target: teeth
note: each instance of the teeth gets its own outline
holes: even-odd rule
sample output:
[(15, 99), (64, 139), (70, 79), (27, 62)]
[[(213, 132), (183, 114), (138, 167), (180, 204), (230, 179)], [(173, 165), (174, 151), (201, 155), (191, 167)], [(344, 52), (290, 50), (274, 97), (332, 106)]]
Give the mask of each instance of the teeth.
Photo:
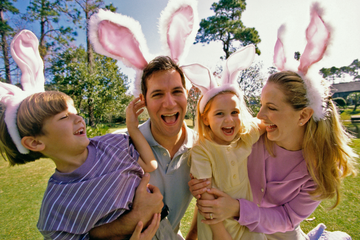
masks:
[(162, 114), (164, 115), (162, 116), (169, 117), (176, 115), (176, 113), (172, 113), (174, 114)]

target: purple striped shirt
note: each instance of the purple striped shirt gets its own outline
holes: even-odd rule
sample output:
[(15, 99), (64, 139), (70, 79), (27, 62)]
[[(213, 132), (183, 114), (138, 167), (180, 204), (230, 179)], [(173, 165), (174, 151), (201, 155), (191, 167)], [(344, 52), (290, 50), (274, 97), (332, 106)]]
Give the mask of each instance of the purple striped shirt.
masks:
[(88, 231), (96, 226), (114, 221), (125, 211), (130, 209), (135, 194), (135, 190), (138, 185), (143, 174), (143, 171), (137, 162), (139, 155), (130, 142), (128, 135), (118, 134), (108, 134), (91, 139), (88, 148), (89, 152), (87, 160), (77, 169), (70, 173), (61, 173), (56, 170), (49, 180), (47, 188), (45, 192), (40, 212), (39, 220), (37, 226), (39, 230), (43, 235), (45, 239), (89, 239)]

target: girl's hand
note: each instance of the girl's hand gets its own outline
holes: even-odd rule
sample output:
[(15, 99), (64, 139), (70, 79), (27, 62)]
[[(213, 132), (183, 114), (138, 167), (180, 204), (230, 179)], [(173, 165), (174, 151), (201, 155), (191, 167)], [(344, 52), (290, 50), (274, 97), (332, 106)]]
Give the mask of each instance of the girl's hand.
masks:
[(141, 232), (143, 228), (143, 224), (140, 220), (138, 223), (130, 239), (131, 240), (151, 240), (159, 227), (160, 222), (161, 214), (158, 213), (154, 214), (154, 215), (150, 225), (148, 226), (144, 232)]
[(206, 224), (214, 224), (219, 223), (223, 221), (228, 218), (239, 217), (240, 205), (238, 200), (233, 198), (227, 194), (215, 188), (207, 189), (207, 192), (214, 195), (216, 199), (212, 200), (200, 200), (202, 199), (197, 200), (197, 206), (200, 214), (206, 219), (201, 221)]
[(133, 100), (133, 102), (132, 100), (126, 109), (126, 124), (128, 129), (134, 128), (138, 128), (139, 123), (138, 118), (138, 116), (145, 110), (143, 109), (145, 106), (145, 102), (140, 100), (140, 97), (138, 97)]
[(188, 183), (189, 188), (191, 193), (196, 199), (200, 199), (202, 193), (203, 194), (208, 188), (212, 187), (210, 185), (210, 181), (207, 179), (195, 179), (191, 173), (190, 175), (191, 179)]

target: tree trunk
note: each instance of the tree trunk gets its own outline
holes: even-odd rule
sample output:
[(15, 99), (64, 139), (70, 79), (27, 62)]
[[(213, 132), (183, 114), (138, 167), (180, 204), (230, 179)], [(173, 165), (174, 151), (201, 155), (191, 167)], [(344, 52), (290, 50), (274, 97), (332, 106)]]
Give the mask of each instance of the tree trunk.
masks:
[[(3, 30), (0, 31), (1, 37), (1, 46), (3, 51), (3, 55), (5, 68), (5, 75), (6, 83), (7, 83), (11, 84), (10, 65), (9, 59), (8, 46), (6, 36), (6, 32)], [(5, 22), (3, 12), (3, 10), (0, 11), (0, 16), (3, 27), (5, 25), (4, 22)]]

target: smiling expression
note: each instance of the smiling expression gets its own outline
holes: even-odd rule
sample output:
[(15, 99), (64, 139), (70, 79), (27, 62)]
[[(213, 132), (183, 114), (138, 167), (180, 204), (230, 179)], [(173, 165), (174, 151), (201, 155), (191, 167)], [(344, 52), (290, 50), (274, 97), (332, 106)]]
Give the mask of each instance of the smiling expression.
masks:
[(45, 120), (43, 126), (44, 135), (37, 138), (45, 144), (45, 148), (43, 152), (45, 155), (55, 160), (65, 161), (71, 157), (81, 156), (86, 153), (87, 154), (86, 150), (89, 143), (89, 140), (86, 135), (86, 126), (84, 121), (82, 117), (78, 115), (76, 110), (72, 104), (68, 102), (67, 104), (68, 108), (66, 110), (59, 113), (50, 118)]
[(212, 140), (217, 143), (221, 145), (227, 145), (232, 142), (239, 132), (240, 128), (240, 110), (239, 101), (238, 97), (234, 94), (229, 92), (219, 94), (213, 98), (210, 107), (209, 111), (203, 117), (203, 121), (206, 126), (210, 126), (212, 133)]
[(267, 83), (263, 88), (261, 96), (261, 103), (262, 105), (259, 112), (257, 116), (260, 119), (264, 122), (266, 126), (266, 130), (268, 139), (275, 142), (279, 146), (284, 148), (288, 150), (299, 150), (302, 148), (302, 144), (304, 132), (304, 129), (300, 125), (301, 113), (300, 109), (299, 111), (294, 110), (292, 106), (285, 101), (286, 97), (284, 93), (280, 89), (277, 84), (273, 83)]
[(148, 88), (145, 99), (146, 101), (146, 106), (150, 117), (152, 134), (157, 141), (160, 141), (167, 138), (178, 136), (183, 125), (183, 121), (185, 117), (187, 106), (187, 90), (183, 87), (180, 75), (177, 71), (172, 69), (173, 70), (166, 70), (153, 73), (147, 81), (147, 88)]

